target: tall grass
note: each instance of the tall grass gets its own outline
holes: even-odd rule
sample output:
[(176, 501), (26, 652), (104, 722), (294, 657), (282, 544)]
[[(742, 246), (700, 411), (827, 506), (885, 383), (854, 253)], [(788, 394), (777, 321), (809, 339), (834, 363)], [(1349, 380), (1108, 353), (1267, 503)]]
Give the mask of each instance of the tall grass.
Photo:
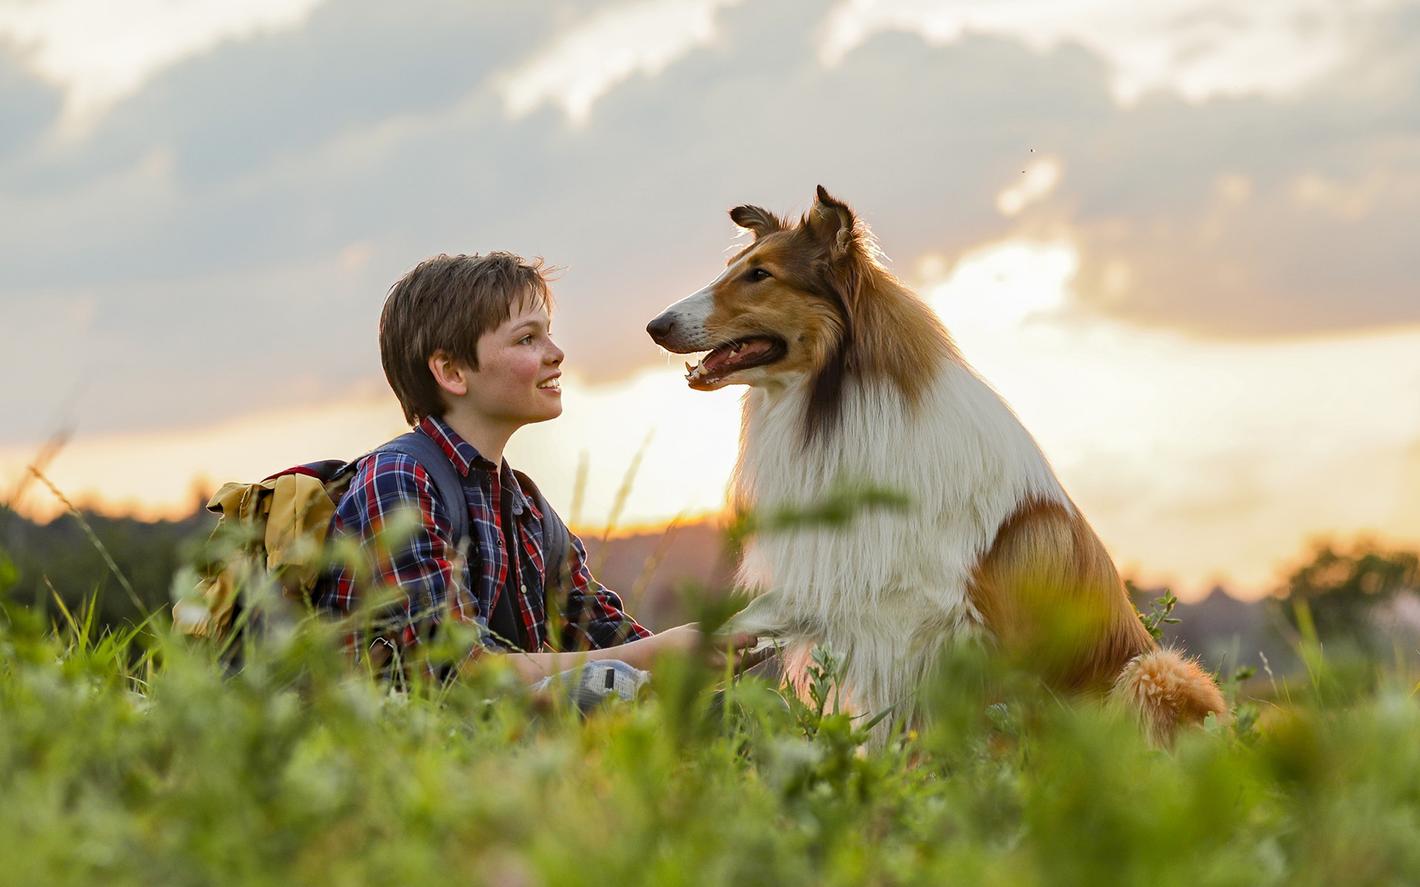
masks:
[[(1091, 702), (1057, 700), (972, 649), (950, 651), (924, 697), (932, 726), (868, 751), (862, 723), (826, 704), (786, 703), (768, 686), (748, 678), (714, 694), (723, 677), (681, 660), (662, 663), (650, 699), (611, 706), (586, 718), (525, 692), (493, 656), (464, 683), (399, 693), (347, 666), (328, 623), (306, 619), (255, 644), (241, 673), (228, 677), (210, 650), (170, 635), (161, 617), (122, 631), (97, 633), (82, 610), (48, 626), (26, 607), (6, 605), (0, 618), (0, 879), (14, 884), (234, 883), (741, 884), (780, 883), (1260, 884), (1412, 882), (1420, 873), (1420, 723), (1412, 675), (1363, 665), (1340, 668), (1308, 649), (1309, 680), (1285, 703), (1263, 703), (1260, 722), (1195, 731), (1169, 753), (1149, 747), (1130, 722)], [(821, 657), (822, 680), (829, 686), (835, 663)]]

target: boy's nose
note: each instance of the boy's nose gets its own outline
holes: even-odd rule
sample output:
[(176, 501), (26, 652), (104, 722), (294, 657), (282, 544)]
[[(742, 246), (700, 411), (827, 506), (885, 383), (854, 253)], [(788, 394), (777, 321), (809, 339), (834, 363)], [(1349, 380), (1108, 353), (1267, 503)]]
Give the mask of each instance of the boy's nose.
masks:
[(648, 334), (655, 340), (659, 342), (671, 332), (675, 323), (674, 319), (668, 311), (653, 319), (646, 327)]

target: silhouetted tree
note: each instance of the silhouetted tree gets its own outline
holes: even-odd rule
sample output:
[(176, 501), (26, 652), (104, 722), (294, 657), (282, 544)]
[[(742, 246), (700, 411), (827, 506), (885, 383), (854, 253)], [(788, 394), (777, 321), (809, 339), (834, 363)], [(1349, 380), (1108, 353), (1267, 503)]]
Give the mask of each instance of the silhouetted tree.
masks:
[(1296, 602), (1306, 602), (1319, 638), (1323, 640), (1347, 640), (1371, 651), (1387, 644), (1378, 629), (1377, 611), (1403, 594), (1420, 594), (1420, 554), (1409, 550), (1385, 548), (1373, 540), (1361, 539), (1345, 550), (1330, 541), (1316, 543), (1310, 559), (1291, 573), (1279, 591), (1283, 616), (1296, 628), (1297, 624)]

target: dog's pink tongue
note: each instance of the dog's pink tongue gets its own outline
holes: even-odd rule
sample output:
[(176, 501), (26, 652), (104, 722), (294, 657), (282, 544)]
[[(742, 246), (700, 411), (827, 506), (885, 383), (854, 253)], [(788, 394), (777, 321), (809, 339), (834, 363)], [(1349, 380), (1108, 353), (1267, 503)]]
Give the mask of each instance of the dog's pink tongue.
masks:
[(735, 365), (762, 355), (770, 350), (772, 346), (768, 340), (762, 339), (751, 339), (736, 346), (726, 346), (715, 350), (708, 354), (702, 364), (706, 371), (713, 373), (719, 372), (731, 368)]

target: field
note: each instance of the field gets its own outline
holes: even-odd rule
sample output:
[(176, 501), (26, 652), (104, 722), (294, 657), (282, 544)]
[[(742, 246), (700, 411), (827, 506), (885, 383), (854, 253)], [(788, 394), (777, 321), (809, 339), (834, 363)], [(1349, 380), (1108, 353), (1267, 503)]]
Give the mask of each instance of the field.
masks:
[(828, 688), (835, 664), (822, 660), (820, 704), (785, 703), (767, 684), (743, 679), (716, 698), (723, 677), (683, 661), (663, 663), (648, 699), (609, 706), (587, 718), (523, 692), (496, 660), (464, 684), (397, 693), (349, 667), (335, 650), (331, 627), (313, 619), (284, 626), (250, 649), (246, 668), (229, 678), (210, 649), (173, 637), (160, 614), (139, 627), (100, 631), (90, 611), (61, 608), (53, 622), (10, 602), (0, 625), (0, 881), (15, 884), (625, 884), (1317, 884), (1413, 882), (1420, 874), (1420, 715), (1405, 668), (1329, 662), (1313, 639), (1299, 643), (1306, 677), (1288, 684), (1261, 676), (1248, 685), (1268, 700), (1241, 700), (1233, 723), (1193, 731), (1169, 751), (1150, 748), (1127, 719), (1099, 704), (1056, 699), (970, 649), (950, 652), (925, 700), (932, 726), (867, 744), (863, 724), (836, 710)]
[[(1420, 883), (1420, 0), (414, 0), (0, 0), (0, 887), (831, 885), (1274, 886)], [(540, 642), (539, 618), (614, 620), (581, 602), (594, 576), (653, 637), (624, 656), (653, 674), (642, 695), (584, 711), (533, 683), (567, 660), (470, 654), (492, 632)], [(1154, 740), (1109, 689), (1144, 642), (1133, 618), (1215, 678), (1226, 704), (1188, 670), (1202, 722)], [(724, 667), (732, 618), (753, 590), (768, 593), (741, 625), (840, 645), (814, 650), (808, 688)], [(418, 425), (440, 452), (356, 463)], [(235, 612), (258, 615), (234, 650), (193, 635)], [(556, 516), (585, 544), (573, 595), (558, 580), (567, 553)], [(384, 656), (438, 661), (358, 663), (377, 621)], [(841, 704), (851, 667), (874, 711)]]

